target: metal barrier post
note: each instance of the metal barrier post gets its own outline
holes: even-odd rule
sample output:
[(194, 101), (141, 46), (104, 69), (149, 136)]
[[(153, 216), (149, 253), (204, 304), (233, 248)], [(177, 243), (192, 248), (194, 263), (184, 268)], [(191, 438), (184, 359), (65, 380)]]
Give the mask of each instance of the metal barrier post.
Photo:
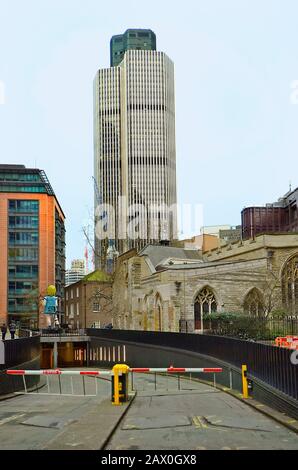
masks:
[(230, 382), (230, 388), (232, 391), (233, 387), (233, 372), (231, 368), (229, 372)]
[(246, 365), (242, 365), (242, 384), (243, 398), (248, 398), (248, 389), (247, 372), (247, 367)]
[(129, 366), (122, 364), (118, 364), (113, 367), (112, 372), (114, 376), (112, 383), (112, 404), (118, 406), (127, 401), (128, 387), (127, 379), (129, 370)]
[(23, 378), (24, 390), (27, 395), (27, 389), (25, 377), (23, 374)]

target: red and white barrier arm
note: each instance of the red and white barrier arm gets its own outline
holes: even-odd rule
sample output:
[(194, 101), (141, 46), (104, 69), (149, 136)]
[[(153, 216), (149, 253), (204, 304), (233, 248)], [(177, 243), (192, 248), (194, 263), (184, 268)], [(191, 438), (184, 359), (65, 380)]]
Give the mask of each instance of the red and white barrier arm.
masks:
[(111, 371), (80, 371), (62, 370), (58, 369), (50, 370), (52, 369), (48, 370), (8, 370), (5, 372), (9, 375), (71, 375), (92, 376), (107, 375), (111, 375)]
[(167, 368), (130, 368), (129, 370), (132, 372), (141, 373), (156, 372), (177, 373), (188, 373), (186, 372), (195, 373), (217, 373), (222, 372), (222, 368), (184, 368), (171, 367)]

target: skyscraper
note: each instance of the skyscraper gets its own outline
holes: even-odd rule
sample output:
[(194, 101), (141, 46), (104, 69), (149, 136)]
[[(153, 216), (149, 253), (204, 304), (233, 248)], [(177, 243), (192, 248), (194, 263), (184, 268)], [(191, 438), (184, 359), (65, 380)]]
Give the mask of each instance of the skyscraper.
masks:
[[(171, 239), (176, 237), (176, 219), (175, 208), (171, 210), (176, 203), (176, 161), (175, 136), (174, 64), (165, 53), (154, 50), (156, 42), (154, 33), (149, 30), (134, 30), (130, 29), (122, 36), (114, 36), (111, 41), (111, 63), (115, 64), (116, 53), (115, 44), (116, 38), (122, 38), (122, 45), (120, 49), (122, 61), (117, 65), (98, 71), (94, 81), (94, 141), (95, 147), (94, 174), (97, 185), (96, 205), (100, 201), (114, 207), (113, 216), (109, 215), (106, 219), (97, 212), (95, 218), (96, 226), (105, 228), (103, 221), (108, 220), (109, 229), (113, 218), (113, 227), (107, 235), (106, 239), (100, 241), (96, 229), (96, 268), (104, 267), (108, 244), (114, 248), (115, 252), (121, 253), (131, 248), (140, 249), (148, 243), (153, 243), (162, 239)], [(142, 47), (137, 41), (142, 33), (151, 35)], [(131, 34), (135, 34), (136, 42), (130, 42)]]
[(71, 268), (66, 270), (65, 277), (65, 286), (78, 282), (80, 280), (87, 274), (86, 269), (85, 260), (76, 259), (71, 262)]
[(111, 38), (110, 45), (110, 67), (116, 66), (120, 64), (124, 57), (125, 52), (129, 50), (156, 50), (156, 36), (154, 32), (150, 30), (138, 29), (128, 29), (124, 34), (120, 35), (116, 35)]
[(58, 312), (61, 316), (63, 312), (64, 282), (65, 270), (65, 240), (64, 215), (46, 175), (43, 170), (26, 168), (22, 165), (1, 165), (0, 164), (0, 321), (8, 322), (13, 319), (28, 327), (47, 326), (47, 316), (42, 313), (43, 309), (41, 301), (49, 285), (55, 285), (59, 301)]

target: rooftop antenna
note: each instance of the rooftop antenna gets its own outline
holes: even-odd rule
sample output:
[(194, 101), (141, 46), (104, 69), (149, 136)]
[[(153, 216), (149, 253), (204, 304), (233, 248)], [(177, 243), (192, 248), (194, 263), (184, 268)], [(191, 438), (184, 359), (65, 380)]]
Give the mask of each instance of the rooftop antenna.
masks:
[(291, 179), (289, 182), (289, 191), (293, 190), (292, 189)]

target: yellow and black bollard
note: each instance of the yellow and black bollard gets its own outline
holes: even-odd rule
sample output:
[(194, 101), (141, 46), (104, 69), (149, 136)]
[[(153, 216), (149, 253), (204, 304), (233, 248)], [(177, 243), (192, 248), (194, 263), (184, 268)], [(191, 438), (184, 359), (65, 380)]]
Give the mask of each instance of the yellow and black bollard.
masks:
[(247, 367), (246, 365), (242, 365), (242, 388), (243, 398), (248, 398), (248, 386), (247, 371)]
[(113, 377), (112, 378), (112, 405), (120, 405), (128, 401), (128, 378), (129, 366), (122, 364), (118, 364), (113, 367), (112, 372)]

